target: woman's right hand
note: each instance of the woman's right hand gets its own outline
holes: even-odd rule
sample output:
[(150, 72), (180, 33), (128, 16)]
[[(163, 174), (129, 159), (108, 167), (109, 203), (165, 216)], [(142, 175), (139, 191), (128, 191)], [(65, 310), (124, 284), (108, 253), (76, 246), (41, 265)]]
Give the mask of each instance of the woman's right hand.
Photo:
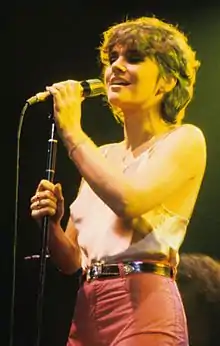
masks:
[(31, 203), (30, 207), (31, 211), (31, 215), (36, 221), (40, 222), (44, 216), (49, 216), (51, 221), (55, 223), (59, 223), (62, 218), (64, 214), (64, 199), (61, 186), (59, 183), (55, 184), (47, 180), (41, 180), (37, 188), (35, 195), (31, 199)]

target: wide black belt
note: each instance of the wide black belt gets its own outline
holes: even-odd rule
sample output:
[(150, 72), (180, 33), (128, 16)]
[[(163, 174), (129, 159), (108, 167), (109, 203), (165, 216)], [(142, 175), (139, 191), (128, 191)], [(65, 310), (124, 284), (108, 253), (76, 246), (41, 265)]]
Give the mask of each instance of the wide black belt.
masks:
[(131, 262), (125, 262), (118, 264), (108, 264), (100, 262), (97, 262), (91, 265), (83, 274), (82, 278), (83, 282), (86, 281), (90, 281), (95, 279), (104, 278), (117, 277), (126, 275), (134, 273), (152, 273), (172, 278), (174, 277), (174, 271), (171, 266), (160, 263), (153, 263), (138, 261), (133, 261)]

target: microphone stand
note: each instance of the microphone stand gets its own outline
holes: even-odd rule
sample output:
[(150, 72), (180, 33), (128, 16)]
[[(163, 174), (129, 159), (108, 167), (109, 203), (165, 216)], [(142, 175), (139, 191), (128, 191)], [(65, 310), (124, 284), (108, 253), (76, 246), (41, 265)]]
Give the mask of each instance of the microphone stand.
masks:
[[(48, 216), (45, 216), (42, 221), (42, 246), (40, 256), (39, 284), (39, 288), (37, 302), (37, 329), (36, 342), (36, 346), (40, 346), (41, 332), (42, 324), (43, 308), (44, 292), (46, 272), (46, 259), (48, 256), (48, 251), (47, 247), (49, 234), (48, 226), (49, 220)], [(48, 140), (47, 161), (46, 172), (46, 179), (53, 182), (55, 173), (56, 158), (57, 146), (57, 140), (55, 137), (55, 123), (50, 114), (49, 118), (51, 121), (51, 130), (50, 137)]]

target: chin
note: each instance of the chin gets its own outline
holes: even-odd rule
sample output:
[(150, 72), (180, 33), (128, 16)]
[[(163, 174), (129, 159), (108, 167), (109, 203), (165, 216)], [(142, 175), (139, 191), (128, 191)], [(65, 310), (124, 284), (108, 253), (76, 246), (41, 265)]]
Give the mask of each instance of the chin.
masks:
[(114, 93), (110, 92), (108, 95), (108, 100), (111, 105), (117, 107), (122, 108), (126, 105), (130, 103), (130, 101), (129, 103), (127, 99), (126, 101), (124, 97), (123, 99), (119, 93)]
[(113, 106), (119, 107), (122, 103), (123, 105), (123, 101), (116, 95), (109, 95), (108, 98), (109, 103)]

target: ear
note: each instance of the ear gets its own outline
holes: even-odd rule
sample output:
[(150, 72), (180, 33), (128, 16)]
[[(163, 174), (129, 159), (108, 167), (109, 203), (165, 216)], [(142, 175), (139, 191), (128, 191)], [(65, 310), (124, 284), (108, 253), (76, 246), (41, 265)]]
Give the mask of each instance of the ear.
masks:
[(177, 79), (172, 76), (161, 77), (158, 83), (157, 95), (162, 94), (164, 94), (170, 92), (175, 86), (177, 82)]

